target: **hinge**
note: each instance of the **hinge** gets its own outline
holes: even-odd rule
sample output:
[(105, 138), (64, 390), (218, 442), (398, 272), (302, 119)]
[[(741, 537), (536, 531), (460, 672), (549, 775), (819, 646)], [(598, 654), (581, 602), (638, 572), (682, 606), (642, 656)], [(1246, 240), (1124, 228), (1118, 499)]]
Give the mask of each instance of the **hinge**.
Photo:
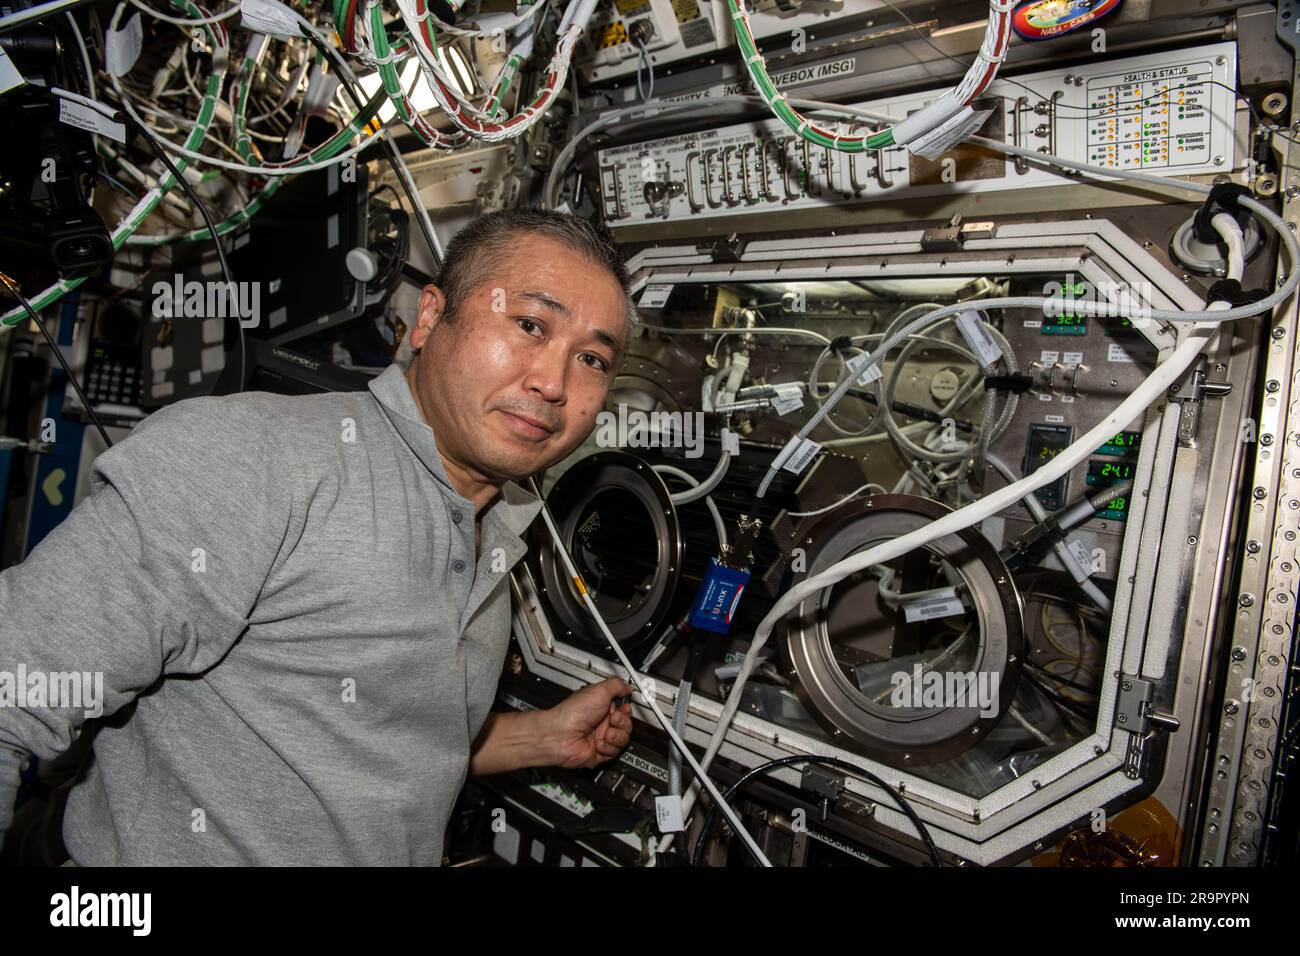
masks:
[(1200, 365), (1170, 388), (1168, 393), (1170, 400), (1181, 404), (1178, 432), (1179, 444), (1183, 447), (1193, 447), (1200, 420), (1203, 401), (1208, 398), (1224, 398), (1232, 392), (1232, 383), (1208, 381), (1203, 361)]
[(1139, 779), (1145, 766), (1147, 741), (1155, 728), (1171, 732), (1179, 730), (1180, 722), (1172, 716), (1155, 712), (1152, 707), (1155, 686), (1152, 681), (1133, 675), (1121, 674), (1116, 705), (1115, 726), (1131, 733), (1126, 753), (1124, 766), (1125, 774), (1131, 779)]
[(926, 230), (921, 236), (921, 248), (927, 252), (948, 252), (959, 251), (964, 241), (962, 233), (960, 214), (955, 214), (947, 227)]

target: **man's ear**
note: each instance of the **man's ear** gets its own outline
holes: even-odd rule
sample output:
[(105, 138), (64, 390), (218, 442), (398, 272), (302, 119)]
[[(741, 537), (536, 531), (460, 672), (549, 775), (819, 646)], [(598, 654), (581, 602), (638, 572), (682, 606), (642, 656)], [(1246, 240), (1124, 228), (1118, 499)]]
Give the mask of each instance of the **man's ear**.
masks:
[(411, 334), (410, 341), (413, 350), (422, 348), (435, 327), (444, 318), (446, 302), (442, 290), (435, 285), (429, 284), (423, 288), (415, 327)]

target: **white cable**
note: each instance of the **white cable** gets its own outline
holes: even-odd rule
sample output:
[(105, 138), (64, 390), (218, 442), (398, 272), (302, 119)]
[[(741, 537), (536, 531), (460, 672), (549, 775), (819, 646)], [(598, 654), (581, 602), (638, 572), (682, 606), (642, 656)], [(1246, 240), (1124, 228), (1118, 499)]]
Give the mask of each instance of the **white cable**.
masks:
[(484, 14), (469, 22), (475, 29), (448, 24), (430, 13), (425, 13), (429, 21), (441, 31), (450, 35), (479, 38), (490, 37), (511, 32), (531, 18), (546, 5), (543, 1), (528, 6), (524, 13), (515, 15), (496, 13)]
[(790, 517), (810, 517), (820, 515), (835, 509), (855, 498), (861, 492), (873, 488), (878, 489), (881, 494), (889, 493), (884, 487), (876, 483), (866, 483), (833, 503), (817, 510), (802, 512), (786, 512)]
[(677, 493), (671, 497), (674, 504), (687, 504), (709, 495), (714, 491), (724, 478), (729, 468), (732, 456), (729, 451), (725, 450), (721, 453), (715, 468), (703, 482), (696, 481), (694, 486), (689, 491)]
[(729, 335), (770, 334), (796, 335), (814, 339), (824, 346), (830, 344), (830, 338), (812, 330), (794, 327), (777, 327), (765, 326), (741, 329), (721, 329), (710, 327), (692, 327), (674, 328), (650, 324), (642, 322), (641, 329), (671, 335), (700, 335), (705, 336), (720, 335), (724, 338)]
[[(89, 95), (92, 100), (97, 100), (98, 96), (94, 69), (91, 63), (88, 50), (82, 33), (73, 14), (69, 10), (64, 15), (73, 32), (85, 74)], [(92, 132), (92, 139), (95, 149), (99, 150), (99, 135)], [(92, 185), (91, 200), (92, 205), (94, 200), (94, 190)]]
[(215, 23), (229, 18), (239, 13), (241, 8), (237, 2), (233, 7), (219, 14), (202, 18), (188, 19), (174, 17), (160, 12), (146, 5), (140, 0), (127, 0), (131, 4), (147, 14), (159, 20), (169, 23), (182, 26), (194, 26)]
[(97, 99), (98, 95), (95, 77), (95, 71), (92, 67), (87, 47), (81, 30), (70, 11), (64, 14), (73, 31), (87, 81), (90, 99)]
[[(383, 128), (371, 136), (363, 138), (356, 144), (327, 160), (282, 168), (246, 165), (223, 160), (187, 149), (153, 132), (152, 137), (159, 146), (176, 155), (182, 156), (190, 160), (238, 172), (269, 176), (288, 176), (335, 166), (371, 145), (380, 137), (387, 134), (387, 129)], [(138, 114), (123, 90), (117, 77), (110, 73), (108, 78), (122, 102), (125, 111), (144, 126), (152, 131), (152, 127)], [(116, 30), (128, 3), (124, 0), (114, 10), (109, 29)], [(102, 112), (106, 107), (100, 104), (96, 107)]]
[[(414, 211), (421, 219), (425, 227), (425, 234), (436, 247), (431, 250), (439, 263), (445, 258), (445, 252), (413, 177), (400, 149), (394, 148), (390, 154), (393, 159), (399, 174), (405, 182), (413, 199)], [(290, 8), (286, 8), (292, 13), (301, 27), (310, 32), (323, 44), (329, 46), (330, 39), (309, 20)], [(342, 69), (354, 89), (360, 89), (360, 82), (344, 58), (339, 57), (334, 65)]]
[(616, 639), (612, 634), (586, 588), (571, 558), (546, 504), (543, 502), (541, 514), (566, 569), (592, 616), (629, 676), (629, 680), (635, 684), (655, 718), (696, 775), (696, 782), (703, 785), (733, 828), (762, 866), (771, 868), (771, 864), (730, 806), (726, 802), (699, 762), (659, 707), (653, 688), (646, 686)]
[[(687, 472), (672, 465), (660, 464), (652, 466), (655, 472), (661, 474), (667, 474), (685, 481), (691, 488), (691, 494), (700, 488), (701, 483)], [(725, 525), (720, 512), (712, 498), (706, 494), (703, 499), (712, 516), (721, 548), (725, 548), (728, 542)], [(688, 502), (678, 502), (678, 496), (674, 495), (670, 497), (675, 505)]]
[[(917, 530), (859, 552), (804, 580), (782, 596), (759, 624), (701, 763), (707, 769), (719, 750), (740, 703), (741, 694), (761, 652), (776, 624), (805, 600), (863, 568), (890, 561), (939, 538), (971, 527), (1064, 475), (1090, 455), (1112, 435), (1128, 426), (1177, 381), (1218, 332), (1218, 323), (1195, 323), (1166, 359), (1155, 368), (1147, 379), (1094, 427), (1033, 473), (938, 519)], [(1230, 249), (1229, 277), (1240, 279), (1242, 259), (1239, 253), (1233, 255), (1233, 235), (1240, 242), (1240, 228), (1233, 217), (1220, 212), (1214, 216), (1211, 223)], [(1221, 300), (1208, 306), (1207, 311), (1226, 314), (1233, 311)], [(1294, 258), (1289, 265), (1293, 271), (1300, 265)]]
[(51, 0), (51, 2), (44, 3), (0, 18), (0, 33), (29, 22), (40, 19), (53, 13), (83, 4), (84, 0)]
[[(240, 164), (189, 150), (163, 137), (155, 132), (154, 137), (159, 145), (171, 153), (182, 156), (192, 161), (242, 173), (269, 176), (290, 176), (328, 168), (337, 165), (368, 147), (388, 132), (386, 127), (329, 159), (287, 167), (270, 167)], [(125, 111), (143, 125), (147, 125), (130, 103), (126, 96), (121, 96)], [(116, 77), (109, 76), (117, 88)]]

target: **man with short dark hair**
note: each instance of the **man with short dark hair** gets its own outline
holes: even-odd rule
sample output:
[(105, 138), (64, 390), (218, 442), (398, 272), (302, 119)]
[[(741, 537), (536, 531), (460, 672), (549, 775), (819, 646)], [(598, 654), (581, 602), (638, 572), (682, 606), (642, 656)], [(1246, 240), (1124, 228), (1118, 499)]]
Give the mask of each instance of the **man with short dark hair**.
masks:
[[(549, 711), (489, 714), (510, 634), (509, 570), (526, 552), (521, 537), (542, 505), (516, 482), (569, 456), (591, 432), (633, 330), (627, 275), (607, 233), (560, 213), (520, 211), (488, 215), (468, 225), (449, 246), (438, 284), (425, 287), (411, 341), (419, 353), (406, 372), (391, 366), (363, 392), (291, 397), (253, 393), (180, 402), (155, 414), (95, 462), (90, 496), (20, 564), (0, 574), (0, 673), (102, 673), (104, 719), (86, 778), (70, 793), (64, 839), (77, 864), (439, 864), (445, 827), (465, 777), (536, 766), (592, 767), (618, 754), (630, 732), (629, 684), (615, 678), (582, 689)], [(19, 771), (30, 750), (46, 759), (64, 751), (80, 731), (84, 709), (0, 705), (0, 832), (8, 826)]]

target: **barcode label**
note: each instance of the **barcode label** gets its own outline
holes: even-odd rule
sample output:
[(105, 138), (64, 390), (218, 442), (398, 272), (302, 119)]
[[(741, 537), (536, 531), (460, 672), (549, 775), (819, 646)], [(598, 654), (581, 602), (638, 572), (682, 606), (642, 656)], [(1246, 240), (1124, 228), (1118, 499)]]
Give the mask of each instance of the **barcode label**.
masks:
[(968, 345), (976, 355), (982, 367), (986, 371), (997, 361), (1003, 357), (1001, 350), (988, 331), (979, 314), (973, 311), (959, 313), (956, 320), (957, 328)]
[(873, 364), (858, 374), (871, 359), (870, 352), (864, 352), (847, 360), (846, 364), (851, 374), (857, 375), (857, 384), (866, 385), (881, 378), (882, 374), (879, 363)]
[(909, 622), (960, 615), (966, 611), (962, 602), (957, 596), (954, 588), (947, 591), (912, 600), (904, 600), (903, 605), (905, 620)]
[(802, 473), (822, 447), (815, 442), (795, 436), (791, 439), (778, 455), (776, 463), (778, 467), (797, 475)]

